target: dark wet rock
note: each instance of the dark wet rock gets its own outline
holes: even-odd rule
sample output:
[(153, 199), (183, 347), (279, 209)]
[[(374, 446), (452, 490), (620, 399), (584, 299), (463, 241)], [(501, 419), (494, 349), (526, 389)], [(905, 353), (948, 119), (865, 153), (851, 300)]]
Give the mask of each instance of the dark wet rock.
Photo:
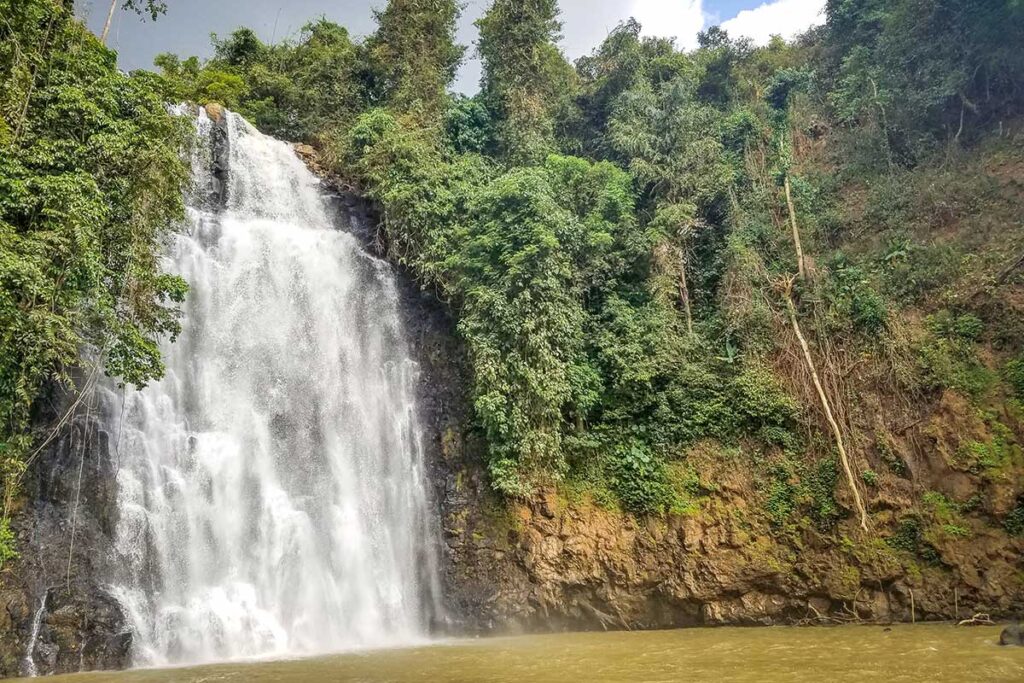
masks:
[[(73, 415), (32, 463), (25, 477), (21, 512), (13, 519), (21, 558), (5, 566), (0, 583), (0, 676), (29, 674), (28, 654), (39, 674), (123, 668), (128, 662), (130, 640), (119, 605), (105, 590), (113, 570), (113, 534), (117, 523), (115, 443), (106, 429), (113, 419), (113, 397), (98, 391), (92, 400), (80, 402)], [(74, 399), (54, 386), (39, 404), (37, 424), (54, 426), (71, 406)], [(38, 617), (38, 633), (31, 649), (33, 625)]]
[(210, 200), (213, 206), (219, 208), (227, 206), (229, 186), (228, 179), (230, 164), (230, 138), (228, 128), (228, 117), (221, 106), (209, 103), (205, 108), (213, 124), (210, 137), (212, 149), (212, 183)]
[(999, 644), (1006, 646), (1010, 645), (1017, 646), (1024, 646), (1024, 627), (1018, 622), (1004, 628), (1000, 635)]

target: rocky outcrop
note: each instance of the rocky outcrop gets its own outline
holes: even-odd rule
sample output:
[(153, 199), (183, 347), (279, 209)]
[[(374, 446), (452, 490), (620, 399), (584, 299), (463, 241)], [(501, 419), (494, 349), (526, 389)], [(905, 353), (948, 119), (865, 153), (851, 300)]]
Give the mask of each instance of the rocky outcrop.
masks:
[(809, 526), (782, 530), (758, 518), (763, 496), (741, 464), (716, 466), (709, 459), (701, 476), (717, 476), (720, 486), (688, 514), (641, 519), (597, 505), (585, 496), (572, 500), (551, 491), (525, 503), (503, 506), (481, 487), (481, 478), (466, 474), (475, 466), (459, 461), (445, 504), (445, 536), (453, 607), (469, 630), (492, 631), (659, 628), (702, 625), (754, 625), (948, 620), (981, 612), (1006, 619), (1024, 607), (1024, 543), (996, 529), (976, 528), (970, 537), (938, 542), (938, 557), (926, 563), (888, 544), (880, 529), (858, 538), (852, 519), (825, 536)]
[(1024, 630), (1019, 623), (1015, 623), (1003, 629), (1000, 635), (999, 644), (1005, 646), (1024, 646)]
[(222, 207), (227, 205), (229, 184), (228, 179), (230, 152), (230, 138), (227, 126), (227, 112), (222, 106), (212, 103), (204, 107), (212, 124), (210, 139), (211, 147), (211, 178), (208, 202), (211, 207)]
[(51, 427), (40, 434), (42, 440), (52, 437), (31, 463), (25, 479), (21, 509), (13, 520), (21, 558), (6, 565), (0, 577), (0, 666), (0, 675), (6, 676), (122, 668), (128, 664), (130, 639), (119, 604), (105, 589), (113, 570), (113, 535), (117, 519), (116, 496), (117, 446), (107, 428), (116, 419), (114, 397), (99, 389), (81, 402), (54, 387), (42, 404), (37, 422)]

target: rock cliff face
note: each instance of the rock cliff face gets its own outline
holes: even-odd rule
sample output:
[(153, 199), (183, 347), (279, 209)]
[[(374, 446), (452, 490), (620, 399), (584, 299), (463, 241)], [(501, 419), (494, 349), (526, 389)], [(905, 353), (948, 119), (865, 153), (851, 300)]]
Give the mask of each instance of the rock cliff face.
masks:
[[(113, 533), (116, 523), (116, 445), (106, 428), (116, 418), (113, 397), (99, 391), (77, 404), (71, 418), (53, 432), (53, 438), (31, 463), (24, 485), (23, 506), (14, 523), (21, 558), (4, 567), (0, 582), (0, 675), (10, 676), (126, 667), (131, 643), (119, 605), (106, 591), (106, 578), (111, 575)], [(76, 399), (55, 389), (42, 403), (38, 420), (40, 425), (57, 425)]]
[(826, 537), (809, 528), (783, 532), (757, 520), (758, 490), (739, 462), (719, 467), (709, 463), (708, 472), (718, 476), (719, 489), (690, 514), (642, 520), (600, 507), (589, 500), (569, 500), (552, 492), (507, 509), (492, 501), (469, 477), (456, 475), (462, 490), (446, 497), (446, 543), (452, 601), (472, 629), (509, 631), (563, 629), (628, 629), (731, 624), (754, 625), (908, 621), (964, 618), (978, 612), (1009, 619), (1024, 605), (1021, 577), (1022, 543), (994, 529), (938, 546), (937, 557), (926, 563), (911, 558), (877, 538), (852, 540), (841, 534)]

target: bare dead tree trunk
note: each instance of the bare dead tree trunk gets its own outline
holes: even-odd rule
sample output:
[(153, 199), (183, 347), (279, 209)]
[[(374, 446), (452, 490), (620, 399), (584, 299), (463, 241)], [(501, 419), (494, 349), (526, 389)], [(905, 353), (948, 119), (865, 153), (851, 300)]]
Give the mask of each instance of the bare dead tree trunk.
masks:
[(100, 39), (102, 44), (106, 45), (108, 35), (117, 6), (118, 0), (111, 0), (111, 4)]
[(852, 470), (839, 426), (834, 417), (831, 405), (823, 388), (808, 345), (799, 325), (795, 306), (792, 299), (792, 290), (793, 280), (789, 279), (785, 284), (784, 291), (787, 309), (792, 326), (802, 349), (804, 357), (826, 416), (832, 430), (843, 468), (860, 517), (860, 526), (864, 531), (868, 531), (866, 510), (860, 495)]
[(797, 258), (798, 274), (801, 280), (805, 278), (805, 269), (804, 258), (794, 205), (792, 200), (789, 173), (787, 171), (784, 177), (784, 187), (793, 238)]

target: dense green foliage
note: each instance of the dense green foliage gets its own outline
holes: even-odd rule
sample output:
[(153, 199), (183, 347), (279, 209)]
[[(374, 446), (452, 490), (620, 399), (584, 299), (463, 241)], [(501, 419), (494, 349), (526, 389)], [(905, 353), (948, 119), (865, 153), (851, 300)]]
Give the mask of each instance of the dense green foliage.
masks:
[(102, 47), (73, 16), (70, 4), (41, 0), (2, 0), (0, 10), (0, 168), (0, 471), (4, 495), (4, 518), (0, 525), (0, 562), (9, 537), (5, 521), (33, 440), (29, 431), (33, 404), (47, 382), (67, 381), (83, 350), (125, 382), (141, 385), (164, 372), (156, 339), (178, 333), (177, 308), (188, 288), (182, 280), (159, 271), (162, 234), (183, 214), (181, 193), (188, 176), (179, 154), (186, 137), (181, 123), (169, 115), (152, 76), (127, 77), (117, 71), (114, 54)]
[(366, 43), (369, 79), (368, 92), (373, 103), (389, 103), (403, 110), (415, 112), (420, 123), (427, 126), (435, 125), (444, 108), (447, 97), (447, 88), (454, 76), (465, 49), (453, 41), (459, 10), (457, 0), (390, 0), (384, 10), (376, 13), (379, 29)]
[(362, 66), (360, 47), (353, 43), (345, 28), (322, 20), (304, 26), (296, 41), (273, 46), (264, 45), (249, 29), (240, 29), (224, 40), (215, 40), (215, 57), (203, 66), (195, 57), (183, 60), (172, 54), (160, 54), (154, 62), (162, 70), (165, 98), (170, 102), (191, 101), (202, 104), (216, 102), (239, 111), (262, 129), (287, 139), (311, 138), (316, 133), (334, 130), (346, 124), (363, 105), (365, 94), (357, 84), (356, 73)]
[[(215, 57), (159, 56), (160, 76), (112, 71), (112, 56), (63, 19), (66, 41), (77, 36), (75, 60), (67, 44), (48, 67), (55, 75), (41, 80), (39, 66), (53, 51), (44, 14), (30, 21), (20, 8), (21, 46), (50, 44), (34, 57), (27, 46), (2, 55), (8, 88), (1, 131), (15, 153), (3, 162), (3, 181), (30, 189), (11, 194), (3, 213), (17, 235), (60, 220), (77, 236), (60, 267), (37, 251), (33, 272), (4, 291), (38, 288), (6, 310), (18, 326), (34, 325), (19, 341), (3, 395), (21, 426), (41, 381), (72, 361), (83, 340), (107, 351), (114, 370), (131, 382), (159, 374), (155, 333), (174, 333), (172, 303), (183, 294), (181, 284), (158, 275), (153, 258), (158, 229), (179, 209), (173, 198), (180, 174), (167, 143), (175, 134), (153, 91), (169, 101), (220, 102), (243, 113), (267, 133), (316, 144), (330, 168), (379, 204), (386, 251), (449, 306), (470, 356), (475, 422), (486, 444), (491, 481), (498, 490), (514, 497), (566, 480), (638, 513), (683, 509), (688, 451), (706, 442), (745, 453), (756, 470), (767, 516), (779, 529), (792, 530), (796, 519), (829, 532), (845, 514), (834, 496), (841, 464), (788, 316), (790, 302), (844, 430), (855, 444), (877, 441), (875, 462), (861, 463), (851, 478), (868, 489), (908, 475), (887, 439), (875, 438), (844, 404), (858, 364), (867, 368), (871, 389), (905, 397), (907, 403), (955, 391), (980, 408), (1006, 393), (1024, 394), (1019, 345), (1024, 334), (953, 289), (972, 278), (991, 284), (994, 265), (966, 254), (981, 251), (980, 235), (973, 244), (927, 233), (976, 213), (992, 189), (950, 181), (949, 164), (1024, 114), (1024, 6), (1017, 0), (828, 0), (826, 24), (790, 43), (775, 38), (764, 48), (733, 39), (716, 26), (699, 35), (699, 48), (683, 52), (669, 39), (642, 38), (639, 23), (627, 21), (572, 66), (556, 46), (561, 28), (555, 0), (494, 0), (478, 23), (483, 79), (477, 97), (453, 97), (447, 91), (465, 50), (454, 41), (459, 4), (452, 0), (392, 0), (377, 14), (378, 32), (361, 42), (325, 19), (307, 25), (293, 39), (267, 46), (246, 28), (214, 42)], [(55, 177), (76, 188), (75, 214), (58, 214), (44, 203)], [(921, 550), (921, 530), (915, 517), (892, 543)], [(978, 444), (1015, 453), (1004, 433)], [(798, 279), (795, 236), (801, 236), (807, 274)], [(979, 358), (979, 344), (993, 344), (1002, 365)], [(153, 183), (120, 183), (147, 172)], [(30, 116), (9, 107), (30, 101)], [(84, 121), (82, 131), (68, 131), (68, 121)]]
[[(885, 347), (893, 307), (921, 302), (949, 279), (945, 252), (936, 251), (934, 265), (896, 229), (882, 262), (835, 249), (844, 239), (837, 184), (800, 167), (800, 142), (829, 130), (830, 144), (849, 159), (840, 183), (875, 177), (891, 180), (945, 145), (980, 138), (984, 127), (1018, 112), (1022, 103), (1018, 59), (992, 31), (1018, 36), (1024, 25), (1019, 5), (951, 0), (832, 0), (826, 25), (790, 45), (777, 39), (760, 49), (715, 27), (701, 34), (697, 51), (679, 51), (670, 40), (643, 38), (635, 20), (619, 25), (595, 51), (571, 67), (556, 46), (561, 26), (554, 0), (494, 1), (477, 23), (483, 74), (479, 96), (451, 98), (445, 93), (464, 50), (454, 42), (456, 3), (393, 0), (377, 16), (380, 30), (360, 45), (325, 20), (308, 26), (295, 40), (268, 47), (245, 29), (216, 44), (216, 56), (206, 64), (165, 55), (158, 61), (175, 97), (235, 106), (270, 133), (317, 142), (336, 171), (358, 183), (381, 207), (387, 251), (451, 306), (471, 357), (475, 419), (486, 441), (492, 483), (506, 494), (519, 495), (568, 478), (611, 489), (625, 507), (638, 512), (672, 510), (677, 495), (669, 468), (691, 445), (709, 439), (777, 453), (764, 468), (781, 516), (803, 509), (827, 529), (840, 514), (831, 495), (838, 475), (831, 450), (799, 426), (818, 421), (797, 396), (804, 385), (781, 375), (787, 326), (775, 284), (797, 270), (781, 185), (788, 179), (806, 243), (803, 249), (822, 254), (814, 277), (797, 286), (796, 305), (808, 335)], [(976, 336), (969, 315), (937, 313), (901, 371), (918, 392), (950, 387), (980, 398), (995, 377), (973, 360)], [(869, 468), (857, 476), (867, 486), (877, 485), (878, 475)]]
[(1020, 78), (1024, 57), (1018, 47), (1024, 40), (1024, 7), (1016, 0), (929, 0), (890, 2), (883, 0), (828, 0), (820, 67), (837, 120), (865, 124), (857, 128), (870, 159), (903, 165), (915, 163), (945, 139), (978, 134), (988, 125), (1020, 113)]

